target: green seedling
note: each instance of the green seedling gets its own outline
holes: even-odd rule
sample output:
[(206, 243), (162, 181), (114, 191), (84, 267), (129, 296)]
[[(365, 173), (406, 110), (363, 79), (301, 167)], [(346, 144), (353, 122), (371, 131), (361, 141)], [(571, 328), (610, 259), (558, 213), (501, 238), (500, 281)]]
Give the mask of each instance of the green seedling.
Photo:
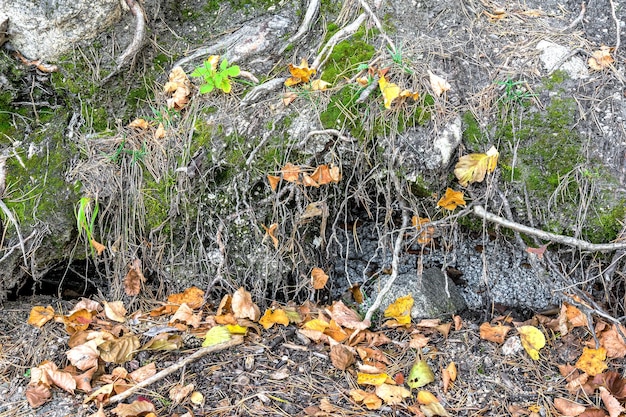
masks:
[(217, 88), (221, 90), (225, 93), (230, 93), (232, 87), (230, 77), (237, 77), (240, 73), (240, 69), (238, 65), (230, 66), (229, 67), (227, 59), (222, 60), (218, 67), (219, 55), (212, 55), (204, 62), (202, 66), (195, 68), (191, 75), (193, 77), (200, 77), (205, 81), (200, 87), (200, 93), (207, 94)]
[(521, 103), (527, 100), (531, 99), (536, 96), (523, 86), (527, 83), (524, 81), (514, 81), (510, 79), (505, 80), (507, 81), (496, 81), (497, 84), (504, 86), (504, 92), (498, 100), (508, 103)]
[(96, 199), (94, 204), (93, 199), (88, 197), (82, 197), (79, 201), (75, 213), (79, 235), (84, 235), (89, 242), (93, 252), (94, 249), (94, 238), (93, 240), (95, 223), (99, 209), (98, 201)]

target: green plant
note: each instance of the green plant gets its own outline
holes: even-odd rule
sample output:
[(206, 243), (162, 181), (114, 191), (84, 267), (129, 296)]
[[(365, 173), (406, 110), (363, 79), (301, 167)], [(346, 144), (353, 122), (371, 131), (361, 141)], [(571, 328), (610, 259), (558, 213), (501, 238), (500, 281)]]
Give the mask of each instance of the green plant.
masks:
[(535, 94), (528, 91), (528, 89), (523, 86), (527, 83), (524, 81), (514, 81), (510, 79), (505, 80), (507, 81), (495, 81), (499, 85), (504, 86), (504, 92), (498, 100), (508, 104), (513, 103), (521, 103), (529, 99), (533, 98)]
[(240, 69), (238, 65), (228, 66), (228, 62), (225, 58), (221, 62), (218, 68), (219, 55), (212, 55), (200, 66), (194, 69), (190, 76), (203, 78), (204, 82), (200, 87), (200, 93), (205, 94), (209, 93), (216, 88), (221, 90), (225, 93), (229, 93), (232, 87), (230, 77), (237, 77), (240, 73)]
[(85, 235), (87, 240), (90, 244), (93, 252), (94, 249), (94, 243), (95, 241), (93, 237), (94, 233), (95, 222), (99, 209), (98, 201), (88, 197), (81, 197), (76, 208), (75, 213), (79, 235)]

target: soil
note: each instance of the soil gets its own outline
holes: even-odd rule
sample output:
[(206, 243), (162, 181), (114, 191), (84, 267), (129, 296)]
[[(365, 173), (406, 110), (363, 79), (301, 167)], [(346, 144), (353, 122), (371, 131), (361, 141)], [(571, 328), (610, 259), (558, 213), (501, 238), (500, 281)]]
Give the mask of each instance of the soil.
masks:
[[(434, 2), (426, 7), (428, 13), (416, 12), (421, 2), (389, 1), (386, 12), (403, 17), (413, 24), (397, 27), (404, 48), (430, 64), (434, 62), (453, 85), (449, 98), (451, 107), (472, 108), (480, 122), (487, 119), (500, 92), (492, 80), (506, 78), (525, 81), (530, 86), (537, 85), (546, 74), (535, 48), (538, 39), (551, 40), (573, 49), (596, 50), (602, 45), (615, 45), (619, 34), (610, 12), (611, 2), (598, 0), (588, 3), (582, 22), (568, 29), (580, 12), (579, 2), (534, 1), (512, 2), (504, 9), (507, 16), (500, 21), (498, 5), (490, 2)], [(349, 391), (357, 387), (355, 366), (341, 372), (331, 364), (329, 344), (315, 343), (298, 335), (295, 325), (248, 333), (243, 344), (204, 357), (139, 392), (155, 405), (159, 416), (189, 413), (208, 416), (305, 415), (413, 416), (406, 406), (417, 404), (414, 398), (405, 399), (402, 404), (371, 411), (350, 399)], [(560, 415), (554, 408), (554, 399), (561, 397), (589, 406), (602, 406), (597, 393), (587, 396), (573, 395), (566, 388), (567, 381), (557, 366), (575, 362), (588, 342), (593, 341), (589, 329), (577, 328), (565, 337), (542, 327), (549, 339), (538, 360), (531, 359), (522, 348), (504, 352), (502, 345), (480, 338), (479, 326), (485, 321), (521, 323), (537, 305), (502, 306), (487, 299), (471, 303), (475, 310), (461, 313), (463, 325), (445, 336), (435, 330), (420, 330), (431, 338), (421, 353), (435, 373), (435, 381), (425, 387), (436, 395), (446, 410), (453, 416)], [(26, 324), (33, 305), (53, 305), (57, 312), (69, 312), (76, 301), (37, 296), (4, 302), (0, 319), (0, 416), (43, 416), (90, 415), (98, 409), (91, 403), (84, 405), (85, 393), (69, 394), (54, 388), (51, 401), (33, 410), (24, 398), (29, 369), (49, 359), (61, 367), (67, 363), (68, 337), (60, 323), (50, 323), (41, 329)], [(619, 180), (614, 193), (624, 192), (626, 173), (626, 135), (622, 126), (626, 111), (624, 99), (623, 52), (619, 49), (614, 66), (581, 80), (569, 79), (559, 87), (566, 92), (542, 92), (546, 95), (570, 94), (576, 97), (581, 114), (576, 127), (589, 135), (589, 154), (602, 159)], [(166, 3), (161, 16), (152, 23), (160, 43), (180, 52), (187, 46), (182, 38), (193, 40), (200, 47), (203, 42), (194, 35), (212, 22), (184, 20), (176, 10), (184, 10), (191, 15), (202, 8), (205, 2), (183, 1)], [(415, 325), (406, 330), (382, 330), (392, 341), (380, 347), (388, 361), (387, 373), (407, 377), (419, 351), (408, 346)], [(620, 316), (624, 310), (619, 295), (625, 281), (624, 271), (618, 270), (611, 283), (585, 286), (612, 315)], [(187, 357), (198, 348), (188, 338), (184, 347), (175, 351), (140, 353), (124, 366), (130, 371), (154, 361), (161, 370)], [(168, 391), (176, 384), (191, 384), (205, 396), (203, 405), (195, 405), (187, 399), (180, 404), (171, 403)], [(444, 392), (441, 371), (453, 361), (458, 369), (458, 379)], [(151, 45), (140, 56), (148, 64), (161, 50)], [(136, 301), (133, 307), (145, 311), (163, 299)], [(624, 372), (624, 359), (611, 359), (609, 369)], [(506, 344), (514, 346), (520, 337), (512, 330)], [(206, 313), (214, 313), (218, 298), (205, 305)], [(178, 25), (170, 38), (165, 35), (176, 20)], [(381, 330), (382, 321), (376, 319), (371, 330)], [(525, 256), (521, 246), (513, 258)], [(528, 12), (542, 9), (539, 18)], [(423, 41), (418, 45), (410, 44), (416, 37)], [(116, 365), (107, 364), (105, 371), (110, 372)], [(621, 28), (622, 10), (617, 10)], [(237, 16), (245, 22), (246, 12)], [(449, 117), (441, 114), (442, 123)], [(528, 290), (533, 284), (522, 284)], [(488, 19), (484, 12), (496, 17)], [(586, 266), (594, 262), (586, 258)], [(589, 56), (578, 54), (586, 61)]]

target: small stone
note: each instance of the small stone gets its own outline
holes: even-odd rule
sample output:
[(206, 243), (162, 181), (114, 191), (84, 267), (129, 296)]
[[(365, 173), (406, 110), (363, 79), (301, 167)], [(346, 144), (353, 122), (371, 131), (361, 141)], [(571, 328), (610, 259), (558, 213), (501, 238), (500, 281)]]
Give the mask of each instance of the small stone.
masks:
[(506, 340), (506, 341), (502, 346), (501, 350), (502, 350), (503, 355), (508, 356), (514, 355), (522, 351), (523, 349), (519, 336), (513, 336)]

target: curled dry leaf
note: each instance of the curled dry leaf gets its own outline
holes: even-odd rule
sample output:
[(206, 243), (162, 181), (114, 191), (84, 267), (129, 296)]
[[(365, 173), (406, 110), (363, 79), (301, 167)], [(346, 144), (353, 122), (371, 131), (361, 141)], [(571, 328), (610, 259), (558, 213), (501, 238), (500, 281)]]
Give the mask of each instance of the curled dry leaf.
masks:
[(258, 321), (260, 317), (260, 310), (258, 306), (252, 301), (251, 294), (242, 287), (241, 287), (232, 295), (232, 309), (234, 314), (236, 318), (248, 318), (253, 321)]
[(147, 413), (155, 413), (156, 411), (155, 407), (153, 403), (149, 401), (140, 400), (136, 400), (129, 404), (119, 404), (112, 410), (112, 413), (120, 417), (133, 417), (143, 415)]
[(127, 312), (124, 306), (122, 301), (117, 301), (111, 302), (103, 301), (104, 311), (107, 318), (114, 321), (122, 323), (125, 322), (125, 316)]
[(311, 276), (311, 282), (313, 289), (318, 290), (324, 288), (329, 278), (329, 277), (320, 267), (316, 267), (312, 269)]
[(181, 384), (177, 384), (172, 388), (170, 389), (169, 394), (169, 398), (176, 404), (181, 403), (195, 388), (194, 384), (189, 384), (184, 386)]
[(51, 398), (51, 392), (49, 388), (42, 384), (36, 384), (30, 383), (27, 387), (25, 392), (26, 398), (29, 404), (32, 408), (36, 408), (41, 406)]
[(464, 199), (463, 192), (454, 190), (450, 188), (447, 188), (444, 196), (438, 201), (437, 206), (438, 206), (451, 211), (456, 209), (459, 206), (466, 206), (466, 203)]
[(405, 388), (406, 387), (387, 384), (383, 384), (376, 387), (376, 395), (382, 399), (387, 405), (397, 405), (401, 403), (404, 400), (402, 399), (411, 397), (411, 392)]
[(258, 322), (266, 329), (270, 329), (274, 324), (281, 324), (285, 326), (289, 325), (289, 319), (284, 309), (276, 308), (278, 309), (267, 309), (264, 314)]
[(289, 66), (289, 71), (291, 75), (285, 82), (285, 86), (291, 86), (296, 85), (301, 83), (305, 83), (309, 82), (310, 77), (316, 74), (316, 70), (313, 68), (309, 68), (307, 60), (303, 58), (300, 65), (296, 66), (290, 63)]
[(28, 324), (40, 328), (46, 323), (50, 320), (54, 318), (54, 308), (50, 306), (45, 307), (41, 306), (34, 306), (31, 310), (29, 315)]
[(585, 406), (569, 400), (564, 398), (554, 398), (554, 406), (562, 415), (567, 416), (577, 416), (582, 413), (586, 410)]
[(389, 82), (384, 75), (381, 75), (378, 81), (378, 84), (384, 99), (384, 107), (390, 110), (392, 102), (400, 95), (400, 88), (397, 84)]
[(469, 154), (461, 157), (455, 167), (454, 172), (461, 186), (465, 187), (470, 183), (483, 181), (486, 174), (494, 171), (497, 165), (499, 153), (493, 145), (485, 154)]
[(351, 389), (350, 392), (350, 396), (356, 403), (361, 403), (371, 410), (375, 410), (379, 409), (382, 405), (382, 401), (377, 395), (373, 393), (367, 392), (361, 389)]
[(145, 119), (141, 118), (137, 118), (130, 122), (128, 126), (132, 128), (135, 128), (143, 130), (147, 130), (150, 126), (148, 122)]
[(438, 96), (440, 96), (451, 88), (450, 84), (444, 79), (428, 70), (429, 80), (434, 93)]
[(622, 412), (626, 411), (626, 410), (612, 394), (604, 387), (600, 387), (600, 396), (605, 407), (609, 413), (609, 417), (618, 417)]
[(275, 248), (276, 249), (278, 249), (279, 244), (279, 240), (278, 239), (275, 235), (278, 225), (276, 222), (268, 227), (263, 224), (262, 225), (262, 226), (265, 231), (265, 235), (263, 239), (264, 241), (268, 236), (272, 241)]
[(134, 259), (129, 266), (129, 270), (124, 279), (124, 290), (126, 294), (130, 296), (134, 296), (138, 295), (141, 289), (142, 284), (146, 281), (142, 271), (141, 259)]
[(480, 333), (481, 340), (482, 339), (502, 344), (505, 340), (507, 334), (512, 327), (501, 325), (497, 325), (493, 326), (486, 322), (479, 327)]
[(341, 370), (345, 370), (351, 365), (355, 362), (354, 354), (346, 347), (341, 344), (335, 344), (331, 349), (330, 354), (330, 358), (332, 363), (336, 368)]
[(604, 69), (610, 66), (614, 61), (613, 57), (611, 55), (613, 48), (604, 45), (598, 50), (593, 52), (591, 56), (588, 61), (588, 64), (591, 69), (599, 71)]
[(173, 109), (180, 110), (185, 107), (188, 103), (192, 88), (191, 82), (184, 71), (179, 65), (171, 70), (169, 76), (169, 80), (164, 87), (164, 92), (171, 97), (166, 100), (168, 108)]

